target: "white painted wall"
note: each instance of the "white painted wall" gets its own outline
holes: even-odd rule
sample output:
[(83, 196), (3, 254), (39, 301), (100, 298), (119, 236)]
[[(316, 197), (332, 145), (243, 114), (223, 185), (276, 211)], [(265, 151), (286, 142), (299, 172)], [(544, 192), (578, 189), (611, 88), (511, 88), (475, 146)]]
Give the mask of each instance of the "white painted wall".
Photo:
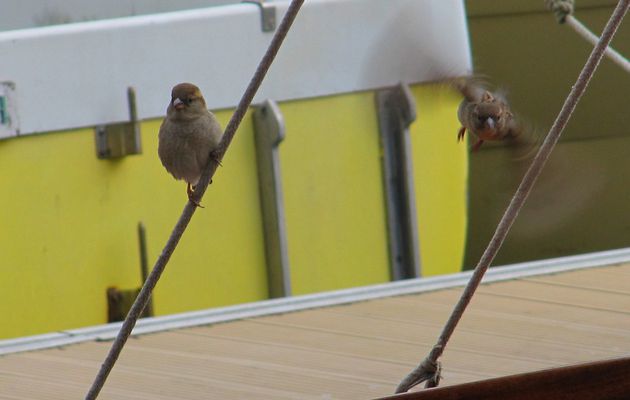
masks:
[[(126, 87), (132, 85), (136, 88), (139, 118), (161, 117), (169, 100), (171, 87), (178, 82), (189, 81), (200, 86), (211, 109), (235, 107), (273, 34), (262, 32), (258, 6), (250, 3), (24, 30), (0, 32), (0, 81), (13, 81), (21, 134), (66, 129), (127, 120)], [(412, 83), (465, 74), (472, 70), (463, 0), (309, 0), (305, 4), (255, 101), (271, 98), (279, 101), (359, 91), (394, 85), (401, 81)], [(276, 2), (279, 18), (286, 11), (287, 1)]]
[(105, 1), (99, 0), (1, 0), (0, 5), (0, 31), (22, 29), (67, 23), (81, 22), (167, 12), (229, 4), (236, 4), (241, 0), (109, 0)]

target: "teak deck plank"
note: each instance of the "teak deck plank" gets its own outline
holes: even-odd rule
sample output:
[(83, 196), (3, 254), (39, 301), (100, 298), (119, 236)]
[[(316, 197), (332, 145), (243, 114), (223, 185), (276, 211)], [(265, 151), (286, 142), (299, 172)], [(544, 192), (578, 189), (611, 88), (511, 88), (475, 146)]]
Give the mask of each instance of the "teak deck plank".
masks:
[[(329, 307), (144, 335), (130, 339), (101, 394), (101, 399), (188, 399), (211, 398), (234, 399), (366, 399), (391, 395), (399, 380), (428, 353), (461, 291), (461, 287)], [(622, 357), (630, 353), (630, 264), (544, 275), (482, 285), (457, 329), (442, 359), (444, 371), (442, 385), (452, 385), (561, 366)], [(110, 342), (88, 342), (59, 348), (0, 356), (0, 399), (66, 399), (83, 397), (110, 346)]]

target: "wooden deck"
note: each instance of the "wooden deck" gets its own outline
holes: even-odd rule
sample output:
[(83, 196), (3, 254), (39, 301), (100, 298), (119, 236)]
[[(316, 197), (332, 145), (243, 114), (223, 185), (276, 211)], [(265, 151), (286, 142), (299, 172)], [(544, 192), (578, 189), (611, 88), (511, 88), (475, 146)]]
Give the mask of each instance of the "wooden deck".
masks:
[[(454, 288), (420, 294), (386, 298), (344, 305), (242, 320), (210, 326), (196, 327), (139, 336), (129, 340), (101, 395), (101, 399), (309, 399), (367, 399), (390, 395), (402, 377), (425, 356), (435, 340), (462, 288)], [(630, 355), (630, 264), (531, 277), (482, 285), (443, 356), (443, 385), (447, 385), (583, 362)], [(0, 399), (82, 399), (109, 347), (111, 342), (87, 342), (62, 348), (12, 354), (0, 357)]]

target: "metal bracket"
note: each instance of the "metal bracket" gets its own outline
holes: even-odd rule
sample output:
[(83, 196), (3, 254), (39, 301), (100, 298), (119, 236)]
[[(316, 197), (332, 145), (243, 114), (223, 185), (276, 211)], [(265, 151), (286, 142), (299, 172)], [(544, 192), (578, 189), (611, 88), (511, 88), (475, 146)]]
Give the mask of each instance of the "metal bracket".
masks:
[[(120, 289), (116, 287), (109, 287), (106, 291), (108, 306), (108, 323), (124, 320), (141, 289), (142, 288), (124, 289)], [(144, 284), (149, 274), (148, 267), (148, 263), (146, 239), (146, 229), (143, 223), (139, 221), (138, 226), (138, 236), (140, 255), (140, 265), (142, 284)], [(151, 317), (154, 316), (153, 309), (153, 301), (151, 296), (148, 302), (141, 314), (141, 318)]]
[[(106, 293), (108, 308), (108, 323), (123, 321), (125, 318), (136, 298), (139, 293), (140, 289), (120, 289), (116, 287), (110, 287), (106, 289)], [(141, 315), (141, 318), (149, 317), (147, 309), (145, 309)]]
[(136, 96), (135, 91), (133, 87), (129, 87), (127, 91), (130, 118), (130, 122), (117, 123), (97, 126), (95, 129), (95, 140), (97, 156), (100, 159), (107, 159), (124, 157), (124, 156), (142, 153), (141, 142), (140, 127), (137, 119)]
[(16, 103), (15, 86), (14, 82), (0, 82), (0, 139), (12, 137), (18, 136), (19, 132)]
[[(147, 250), (146, 235), (146, 230), (145, 225), (141, 222), (139, 222), (137, 227), (138, 231), (138, 236), (140, 259), (140, 267), (141, 271), (142, 285), (145, 283), (149, 275), (149, 270)], [(153, 299), (151, 295), (143, 311), (143, 316), (153, 316)]]
[(243, 0), (242, 3), (250, 3), (258, 5), (260, 9), (261, 13), (261, 28), (263, 32), (273, 32), (276, 28), (276, 6), (265, 3), (264, 0)]
[(258, 175), (265, 242), (265, 248), (268, 277), (269, 296), (273, 298), (291, 296), (291, 286), (283, 196), (278, 147), (285, 137), (284, 119), (279, 108), (273, 100), (267, 100), (261, 105), (256, 107), (253, 113)]
[(395, 87), (381, 90), (376, 93), (376, 102), (378, 113), (382, 152), (383, 177), (386, 195), (390, 261), (392, 280), (396, 280), (419, 277), (421, 275), (419, 241), (417, 224), (411, 142), (408, 128), (416, 118), (416, 106), (415, 101), (408, 86), (402, 83)]

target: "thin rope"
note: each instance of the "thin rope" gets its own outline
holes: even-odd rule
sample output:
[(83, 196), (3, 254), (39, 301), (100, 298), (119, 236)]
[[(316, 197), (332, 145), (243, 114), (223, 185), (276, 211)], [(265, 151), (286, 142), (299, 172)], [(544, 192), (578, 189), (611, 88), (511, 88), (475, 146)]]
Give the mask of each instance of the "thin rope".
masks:
[[(97, 375), (85, 398), (87, 400), (93, 400), (97, 398), (121, 352), (160, 277), (194, 213), (197, 206), (190, 200), (185, 207), (152, 271), (149, 275), (132, 306)], [(235, 134), (237, 129), (263, 80), (302, 5), (305, 0), (292, 0), (284, 16), (252, 78), (227, 126), (218, 149), (215, 154), (218, 160), (222, 159)], [(218, 162), (209, 162), (204, 171), (195, 191), (195, 200), (199, 202), (218, 166)]]
[[(598, 42), (599, 38), (594, 34), (576, 18), (570, 14), (566, 19), (566, 24), (573, 28), (577, 33), (594, 46)], [(606, 49), (605, 54), (608, 58), (624, 70), (625, 72), (630, 73), (630, 62), (622, 55), (612, 47), (608, 46)]]
[(610, 18), (604, 30), (600, 39), (590, 55), (562, 107), (555, 121), (520, 184), (498, 225), (493, 236), (484, 252), (460, 298), (430, 353), (409, 375), (404, 378), (396, 389), (396, 393), (406, 392), (412, 387), (422, 382), (427, 381), (426, 387), (433, 387), (435, 382), (439, 382), (440, 365), (438, 361), (463, 314), (471, 300), (485, 273), (501, 247), (512, 225), (529, 194), (575, 108), (600, 62), (608, 45), (612, 39), (630, 5), (630, 0), (620, 0)]
[[(595, 46), (600, 39), (575, 17), (573, 15), (574, 7), (573, 0), (546, 0), (547, 7), (552, 11), (560, 24), (566, 23), (569, 26), (584, 39), (592, 45)], [(628, 73), (630, 73), (630, 62), (622, 55), (609, 45), (606, 49), (605, 53), (608, 58)]]

